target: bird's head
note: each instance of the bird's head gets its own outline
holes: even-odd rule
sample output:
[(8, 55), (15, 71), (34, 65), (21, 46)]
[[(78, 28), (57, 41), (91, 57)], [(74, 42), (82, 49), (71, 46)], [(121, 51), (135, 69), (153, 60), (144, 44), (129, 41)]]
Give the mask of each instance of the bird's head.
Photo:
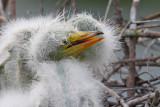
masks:
[(50, 57), (53, 59), (59, 60), (66, 57), (71, 56), (73, 56), (79, 53), (80, 53), (92, 45), (102, 40), (103, 39), (105, 38), (102, 36), (103, 32), (97, 31), (69, 31), (68, 33), (67, 31), (66, 37), (67, 38), (62, 40), (63, 44), (59, 46), (61, 47), (58, 48), (60, 48), (58, 52), (56, 53), (54, 52), (50, 53)]
[(115, 50), (119, 49), (120, 44), (118, 40), (119, 39), (116, 35), (117, 28), (116, 27), (111, 25), (110, 21), (105, 22), (103, 21), (102, 23), (101, 19), (97, 20), (90, 15), (91, 14), (86, 13), (83, 13), (81, 14), (74, 15), (67, 21), (79, 30), (82, 31), (100, 31), (104, 33), (104, 34), (102, 35), (106, 37), (100, 42), (96, 43), (96, 44), (91, 46), (87, 49), (79, 54), (76, 55), (76, 58), (81, 59), (83, 59), (80, 61), (84, 61), (89, 64), (90, 68), (92, 68), (99, 73), (102, 71), (102, 76), (104, 71), (105, 73), (106, 69), (106, 66), (110, 65), (116, 58)]

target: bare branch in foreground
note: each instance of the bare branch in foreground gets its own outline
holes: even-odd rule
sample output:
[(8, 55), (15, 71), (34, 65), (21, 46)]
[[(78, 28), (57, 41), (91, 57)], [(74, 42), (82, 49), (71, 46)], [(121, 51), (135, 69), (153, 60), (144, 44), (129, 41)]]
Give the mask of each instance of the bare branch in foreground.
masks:
[[(148, 99), (153, 99), (154, 96), (155, 98), (155, 94), (157, 91), (156, 92), (142, 96), (143, 97), (139, 97), (127, 102), (127, 103), (129, 106), (133, 106), (142, 102)], [(158, 92), (160, 93), (159, 89)]]
[(115, 98), (118, 102), (119, 103), (124, 107), (129, 107), (121, 97), (115, 92), (109, 88), (103, 85), (102, 86), (111, 96)]

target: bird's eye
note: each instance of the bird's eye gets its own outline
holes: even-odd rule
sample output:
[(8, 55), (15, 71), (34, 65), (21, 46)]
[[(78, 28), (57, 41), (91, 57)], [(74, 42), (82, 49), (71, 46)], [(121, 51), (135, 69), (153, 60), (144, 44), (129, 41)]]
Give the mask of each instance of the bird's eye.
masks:
[(66, 45), (68, 43), (66, 39), (65, 38), (62, 42)]

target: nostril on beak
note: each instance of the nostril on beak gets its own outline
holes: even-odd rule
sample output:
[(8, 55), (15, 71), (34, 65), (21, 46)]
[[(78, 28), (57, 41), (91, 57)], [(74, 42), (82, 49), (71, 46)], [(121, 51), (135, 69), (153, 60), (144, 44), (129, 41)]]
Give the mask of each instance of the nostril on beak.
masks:
[(99, 31), (97, 31), (97, 35), (105, 34), (103, 32)]

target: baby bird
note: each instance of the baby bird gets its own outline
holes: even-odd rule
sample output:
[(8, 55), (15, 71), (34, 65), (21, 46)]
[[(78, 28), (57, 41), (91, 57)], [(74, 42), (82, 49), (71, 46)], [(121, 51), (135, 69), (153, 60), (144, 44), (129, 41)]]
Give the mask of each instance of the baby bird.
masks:
[[(115, 28), (94, 19), (91, 15), (84, 13), (75, 15), (66, 21), (63, 16), (58, 16), (53, 19), (50, 17), (40, 17), (29, 19), (18, 19), (7, 24), (2, 29), (0, 40), (0, 54), (5, 57), (0, 57), (1, 71), (4, 73), (0, 74), (5, 77), (1, 85), (2, 89), (0, 97), (0, 107), (103, 107), (102, 103), (104, 90), (101, 86), (101, 82), (93, 77), (99, 73), (93, 73), (93, 71), (98, 70), (102, 72), (104, 71), (105, 67), (104, 65), (109, 65), (111, 62), (113, 57), (115, 57), (114, 51), (117, 47), (118, 41), (115, 36)], [(9, 91), (2, 91), (7, 89)], [(18, 103), (17, 100), (21, 100)], [(11, 90), (10, 88), (15, 88)]]

